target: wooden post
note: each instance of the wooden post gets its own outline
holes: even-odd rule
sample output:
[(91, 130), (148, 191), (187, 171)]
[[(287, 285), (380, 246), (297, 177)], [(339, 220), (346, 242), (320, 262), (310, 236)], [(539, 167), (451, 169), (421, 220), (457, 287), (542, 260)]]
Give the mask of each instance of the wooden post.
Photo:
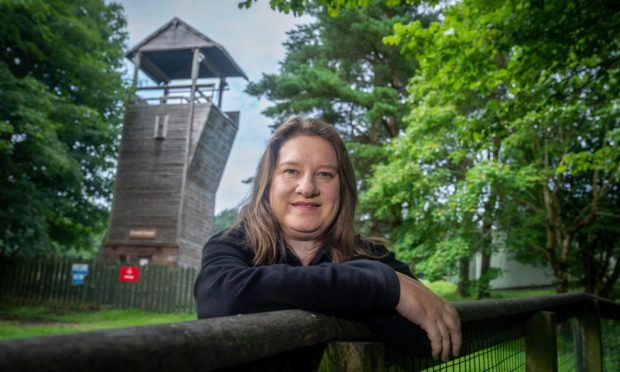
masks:
[(132, 89), (134, 93), (136, 89), (138, 84), (138, 77), (139, 71), (141, 64), (141, 52), (138, 51), (135, 55), (133, 59), (134, 66), (134, 70), (132, 82)]
[(527, 324), (525, 340), (526, 372), (535, 372), (539, 371), (552, 372), (557, 372), (557, 339), (555, 314), (552, 312), (540, 311), (533, 314), (530, 318)]
[(223, 97), (223, 93), (226, 85), (227, 84), (225, 78), (223, 77), (220, 78), (218, 93), (218, 107), (221, 108), (222, 108)]
[(601, 341), (600, 318), (597, 303), (594, 301), (587, 301), (582, 304), (580, 318), (579, 316), (581, 345), (583, 366), (583, 371), (588, 371), (597, 372), (602, 371), (602, 346)]
[(191, 74), (191, 97), (190, 102), (193, 104), (195, 98), (196, 92), (196, 87), (199, 69), (200, 49), (198, 48), (194, 48), (193, 51), (192, 65)]
[(177, 221), (176, 241), (179, 242), (181, 234), (185, 194), (186, 180), (188, 172), (190, 155), (191, 153), (190, 149), (192, 144), (192, 139), (193, 123), (195, 107), (194, 101), (197, 87), (196, 87), (198, 75), (200, 50), (199, 48), (194, 48), (193, 53), (191, 75), (191, 86), (190, 101), (189, 103), (190, 107), (188, 127), (186, 137), (186, 144), (182, 178), (181, 183), (180, 200)]
[(163, 105), (167, 104), (167, 98), (169, 94), (169, 86), (168, 82), (165, 82), (164, 84), (163, 95), (160, 99), (160, 104)]
[(324, 372), (330, 372), (334, 371), (345, 372), (381, 372), (385, 371), (385, 349), (384, 344), (376, 342), (344, 342), (334, 341), (328, 343), (322, 358), (319, 371)]
[[(132, 82), (129, 93), (126, 98), (125, 106), (127, 107), (133, 102), (137, 92), (139, 72), (141, 64), (141, 52), (138, 51), (135, 55), (133, 59), (134, 67)], [(127, 111), (125, 110), (125, 116)]]

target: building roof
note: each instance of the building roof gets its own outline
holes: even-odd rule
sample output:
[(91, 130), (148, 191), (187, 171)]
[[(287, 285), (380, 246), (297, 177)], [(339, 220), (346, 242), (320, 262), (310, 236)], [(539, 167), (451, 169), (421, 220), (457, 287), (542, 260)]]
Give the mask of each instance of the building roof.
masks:
[(135, 46), (127, 52), (126, 57), (132, 61), (137, 52), (141, 52), (140, 69), (158, 84), (172, 80), (191, 79), (192, 49), (199, 48), (203, 57), (199, 69), (199, 78), (213, 78), (242, 77), (248, 79), (245, 74), (224, 48), (224, 47), (179, 19), (175, 17)]

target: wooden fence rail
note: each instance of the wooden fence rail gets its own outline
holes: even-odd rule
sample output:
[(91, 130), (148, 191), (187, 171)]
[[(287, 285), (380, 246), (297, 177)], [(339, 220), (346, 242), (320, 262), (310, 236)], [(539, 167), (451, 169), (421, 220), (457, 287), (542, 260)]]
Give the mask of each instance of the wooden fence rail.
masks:
[[(33, 259), (29, 260), (0, 260), (0, 299), (23, 303), (39, 303), (43, 302), (66, 305), (97, 305), (118, 308), (137, 308), (154, 311), (167, 312), (194, 312), (193, 285), (197, 274), (196, 269), (145, 265), (141, 267), (139, 281), (135, 283), (127, 283), (119, 282), (119, 270), (121, 265), (105, 263), (92, 260), (68, 259)], [(72, 284), (72, 267), (74, 263), (88, 264), (88, 273), (82, 285)]]
[[(27, 339), (0, 343), (0, 371), (65, 371), (69, 370), (153, 372), (160, 371), (209, 371), (222, 369), (240, 371), (420, 371), (424, 370), (441, 371), (557, 371), (559, 360), (563, 370), (583, 371), (620, 370), (620, 359), (617, 354), (620, 341), (620, 305), (585, 294), (581, 293), (534, 298), (455, 303), (463, 322), (464, 345), (460, 357), (445, 363), (422, 358), (414, 358), (399, 354), (377, 341), (366, 327), (354, 322), (297, 310), (292, 310), (218, 318), (171, 324)], [(564, 329), (571, 331), (567, 338)]]

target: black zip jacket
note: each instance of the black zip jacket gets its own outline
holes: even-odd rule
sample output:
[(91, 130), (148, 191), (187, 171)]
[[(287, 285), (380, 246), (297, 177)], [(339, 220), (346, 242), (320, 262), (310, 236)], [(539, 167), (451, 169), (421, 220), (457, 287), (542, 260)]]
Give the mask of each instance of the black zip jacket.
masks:
[(290, 309), (298, 309), (356, 320), (366, 325), (399, 351), (418, 356), (430, 356), (430, 342), (421, 328), (401, 317), (395, 310), (400, 294), (400, 286), (395, 271), (413, 277), (407, 265), (395, 259), (394, 255), (382, 246), (373, 246), (373, 251), (378, 258), (358, 257), (343, 263), (332, 263), (328, 247), (323, 247), (308, 266), (303, 266), (293, 252), (287, 249), (285, 257), (277, 264), (262, 266), (253, 266), (252, 261), (254, 254), (244, 243), (244, 232), (241, 227), (228, 232), (216, 234), (208, 241), (203, 250), (202, 267), (195, 284), (194, 291), (199, 318), (205, 318)]

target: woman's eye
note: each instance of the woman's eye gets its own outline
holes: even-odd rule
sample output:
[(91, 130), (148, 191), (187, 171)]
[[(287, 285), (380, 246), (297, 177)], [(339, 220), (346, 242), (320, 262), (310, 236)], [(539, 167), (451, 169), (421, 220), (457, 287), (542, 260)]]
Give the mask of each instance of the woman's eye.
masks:
[(332, 179), (335, 176), (332, 173), (328, 172), (318, 172), (317, 175), (322, 178)]
[(283, 172), (284, 174), (290, 176), (295, 175), (299, 172), (297, 170), (293, 169), (285, 169)]

